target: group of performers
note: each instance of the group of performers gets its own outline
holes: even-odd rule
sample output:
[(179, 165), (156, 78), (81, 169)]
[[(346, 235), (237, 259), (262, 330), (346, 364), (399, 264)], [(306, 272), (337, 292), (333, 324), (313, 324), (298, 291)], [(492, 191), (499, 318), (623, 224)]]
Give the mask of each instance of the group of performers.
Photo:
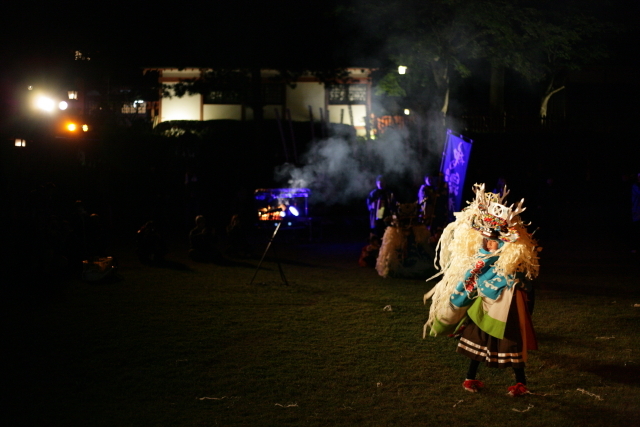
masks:
[(370, 243), (363, 249), (359, 265), (375, 267), (379, 274), (384, 277), (422, 277), (433, 273), (433, 262), (435, 246), (438, 237), (447, 220), (447, 193), (446, 184), (438, 177), (425, 177), (424, 183), (418, 190), (417, 201), (409, 203), (399, 203), (392, 192), (387, 188), (383, 176), (377, 176), (376, 187), (366, 198), (370, 216)]
[[(505, 204), (508, 193), (506, 186), (495, 192), (485, 191), (485, 185), (474, 184), (475, 199), (460, 212), (454, 212), (454, 221), (447, 223), (446, 187), (427, 177), (419, 191), (418, 202), (400, 205), (385, 185), (383, 178), (379, 175), (376, 189), (371, 192), (367, 200), (370, 213), (371, 241), (368, 247), (378, 251), (374, 266), (382, 277), (430, 277), (427, 281), (440, 277), (439, 282), (424, 296), (424, 302), (431, 300), (428, 322), (424, 325), (424, 335), (456, 337), (460, 340), (456, 351), (470, 358), (470, 365), (462, 385), (465, 391), (477, 392), (486, 386), (476, 378), (479, 365), (483, 362), (490, 367), (513, 368), (516, 384), (507, 388), (509, 396), (521, 396), (529, 393), (525, 372), (528, 351), (537, 349), (537, 342), (531, 319), (533, 293), (531, 282), (539, 272), (538, 244), (521, 219), (524, 199), (514, 206)], [(368, 265), (373, 264), (370, 256)]]
[[(426, 175), (423, 183), (420, 187), (417, 196), (417, 202), (413, 204), (414, 208), (414, 223), (419, 222), (425, 225), (432, 231), (443, 228), (446, 224), (448, 219), (448, 195), (447, 184), (438, 176), (432, 176)], [(366, 201), (370, 219), (370, 233), (382, 238), (387, 227), (391, 225), (400, 205), (392, 191), (388, 189), (383, 176), (379, 175), (376, 179), (376, 188), (369, 193)]]

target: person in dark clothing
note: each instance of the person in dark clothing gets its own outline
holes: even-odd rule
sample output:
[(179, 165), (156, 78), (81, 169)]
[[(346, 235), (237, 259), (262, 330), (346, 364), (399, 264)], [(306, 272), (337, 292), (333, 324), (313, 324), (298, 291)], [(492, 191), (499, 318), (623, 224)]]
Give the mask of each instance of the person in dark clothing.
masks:
[(370, 192), (367, 198), (367, 205), (370, 215), (370, 228), (371, 234), (383, 238), (384, 232), (390, 221), (397, 204), (393, 193), (387, 189), (382, 175), (379, 175), (376, 179), (376, 188)]
[(440, 233), (448, 221), (448, 210), (447, 206), (448, 200), (448, 190), (445, 182), (438, 176), (427, 176), (424, 177), (424, 184), (419, 188), (418, 195), (418, 201), (420, 208), (420, 215), (424, 224), (428, 226), (432, 234)]

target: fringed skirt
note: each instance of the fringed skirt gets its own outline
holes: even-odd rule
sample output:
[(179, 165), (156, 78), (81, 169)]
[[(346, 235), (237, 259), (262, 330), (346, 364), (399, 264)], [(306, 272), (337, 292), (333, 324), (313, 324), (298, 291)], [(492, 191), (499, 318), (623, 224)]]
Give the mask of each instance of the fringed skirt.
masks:
[(512, 298), (503, 339), (499, 339), (488, 334), (475, 325), (471, 320), (464, 330), (456, 351), (474, 360), (485, 362), (486, 366), (506, 368), (507, 367), (524, 368), (527, 357), (527, 350), (537, 350), (537, 343), (530, 316), (526, 304), (526, 293), (518, 289)]

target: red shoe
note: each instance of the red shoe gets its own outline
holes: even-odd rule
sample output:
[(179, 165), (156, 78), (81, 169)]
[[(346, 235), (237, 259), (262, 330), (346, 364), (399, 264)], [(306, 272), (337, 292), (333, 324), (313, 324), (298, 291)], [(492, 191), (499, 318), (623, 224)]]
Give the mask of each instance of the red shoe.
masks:
[(523, 384), (522, 383), (518, 383), (514, 386), (512, 386), (508, 387), (508, 395), (512, 397), (516, 397), (521, 396), (526, 394), (530, 394), (530, 392), (527, 387)]
[(467, 391), (474, 393), (478, 393), (479, 389), (484, 388), (484, 384), (480, 381), (476, 380), (465, 380), (463, 383), (463, 388)]

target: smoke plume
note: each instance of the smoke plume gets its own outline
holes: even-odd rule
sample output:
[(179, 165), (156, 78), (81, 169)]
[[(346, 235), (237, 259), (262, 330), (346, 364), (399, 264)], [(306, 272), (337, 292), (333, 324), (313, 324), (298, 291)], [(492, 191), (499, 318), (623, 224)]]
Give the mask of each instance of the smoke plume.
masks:
[(328, 204), (345, 203), (355, 199), (364, 199), (374, 187), (376, 176), (383, 175), (387, 181), (389, 177), (400, 177), (412, 174), (414, 175), (422, 169), (417, 151), (404, 131), (389, 128), (380, 139), (363, 142), (335, 137), (315, 142), (302, 157), (302, 165), (298, 167), (287, 163), (277, 168), (275, 172), (276, 180), (287, 187), (312, 189), (312, 201)]

